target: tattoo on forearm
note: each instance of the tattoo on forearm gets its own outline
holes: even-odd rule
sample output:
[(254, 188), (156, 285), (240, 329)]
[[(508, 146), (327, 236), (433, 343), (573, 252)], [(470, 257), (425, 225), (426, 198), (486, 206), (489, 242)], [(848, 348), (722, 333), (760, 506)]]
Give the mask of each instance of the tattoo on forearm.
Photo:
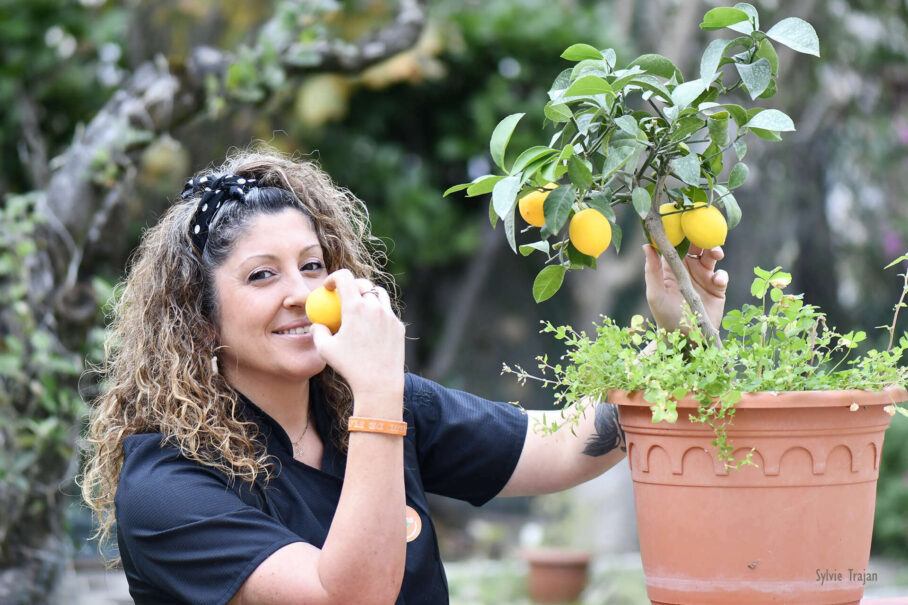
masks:
[(600, 403), (595, 410), (594, 424), (596, 433), (589, 438), (583, 453), (595, 457), (604, 455), (617, 448), (626, 452), (625, 434), (619, 422), (617, 406), (609, 403)]

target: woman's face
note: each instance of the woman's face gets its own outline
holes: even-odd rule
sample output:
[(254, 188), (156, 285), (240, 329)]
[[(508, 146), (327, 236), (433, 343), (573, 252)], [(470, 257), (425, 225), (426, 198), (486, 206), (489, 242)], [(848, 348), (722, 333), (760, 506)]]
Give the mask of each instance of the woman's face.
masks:
[(325, 363), (315, 349), (304, 305), (310, 292), (322, 284), (327, 276), (323, 252), (309, 219), (297, 209), (288, 208), (276, 214), (258, 215), (249, 225), (246, 233), (238, 239), (226, 262), (214, 272), (220, 338), (218, 356), (220, 370), (231, 384), (240, 390), (270, 388), (289, 382), (297, 382), (315, 375), (324, 369)]

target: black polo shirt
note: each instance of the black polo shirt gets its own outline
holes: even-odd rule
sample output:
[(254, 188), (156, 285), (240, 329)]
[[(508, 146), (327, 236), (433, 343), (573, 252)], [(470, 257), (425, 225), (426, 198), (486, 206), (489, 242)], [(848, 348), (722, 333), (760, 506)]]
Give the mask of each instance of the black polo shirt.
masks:
[[(267, 485), (228, 481), (221, 472), (184, 458), (174, 446), (162, 445), (160, 433), (129, 436), (124, 442), (124, 461), (115, 501), (119, 549), (133, 599), (139, 604), (221, 604), (229, 601), (253, 570), (272, 553), (290, 543), (303, 541), (322, 548), (339, 500), (347, 459), (330, 440), (330, 421), (321, 395), (313, 381), (310, 394), (316, 428), (325, 446), (320, 470), (294, 460), (291, 441), (279, 424), (242, 396), (246, 416), (258, 424), (268, 452), (277, 460), (278, 473)], [(404, 394), (404, 418), (408, 424), (404, 453), (406, 503), (419, 516), (422, 531), (407, 544), (406, 569), (398, 604), (448, 604), (447, 584), (426, 500), (427, 492), (464, 500), (478, 506), (496, 496), (511, 477), (523, 447), (528, 419), (521, 409), (506, 403), (491, 402), (407, 373)]]

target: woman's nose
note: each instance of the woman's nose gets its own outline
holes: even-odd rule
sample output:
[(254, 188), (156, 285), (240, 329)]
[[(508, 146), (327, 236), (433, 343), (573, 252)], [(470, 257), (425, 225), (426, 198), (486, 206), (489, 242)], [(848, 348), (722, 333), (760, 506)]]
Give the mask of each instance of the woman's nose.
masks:
[(304, 307), (309, 294), (314, 288), (301, 274), (297, 273), (291, 281), (285, 296), (283, 304), (286, 308)]

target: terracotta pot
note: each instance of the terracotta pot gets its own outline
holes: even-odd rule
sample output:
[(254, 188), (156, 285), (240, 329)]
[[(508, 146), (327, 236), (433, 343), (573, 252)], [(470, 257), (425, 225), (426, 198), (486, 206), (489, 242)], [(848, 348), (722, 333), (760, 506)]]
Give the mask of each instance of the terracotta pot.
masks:
[(528, 592), (531, 600), (537, 603), (571, 603), (576, 601), (583, 591), (588, 581), (590, 557), (590, 552), (574, 549), (550, 547), (540, 547), (522, 551), (523, 557), (529, 562), (528, 583)]
[(876, 485), (884, 433), (891, 419), (882, 407), (908, 399), (908, 392), (900, 388), (876, 393), (849, 391), (761, 393), (745, 394), (726, 433), (738, 460), (752, 448), (755, 465), (727, 471), (714, 457), (712, 429), (689, 421), (686, 411), (699, 405), (693, 399), (680, 402), (678, 423), (652, 423), (650, 407), (639, 392), (612, 392), (608, 400), (619, 405), (620, 420), (626, 433), (642, 558), (649, 597), (654, 604), (748, 604), (765, 603), (858, 604), (865, 587), (860, 574), (867, 572), (874, 513)]

